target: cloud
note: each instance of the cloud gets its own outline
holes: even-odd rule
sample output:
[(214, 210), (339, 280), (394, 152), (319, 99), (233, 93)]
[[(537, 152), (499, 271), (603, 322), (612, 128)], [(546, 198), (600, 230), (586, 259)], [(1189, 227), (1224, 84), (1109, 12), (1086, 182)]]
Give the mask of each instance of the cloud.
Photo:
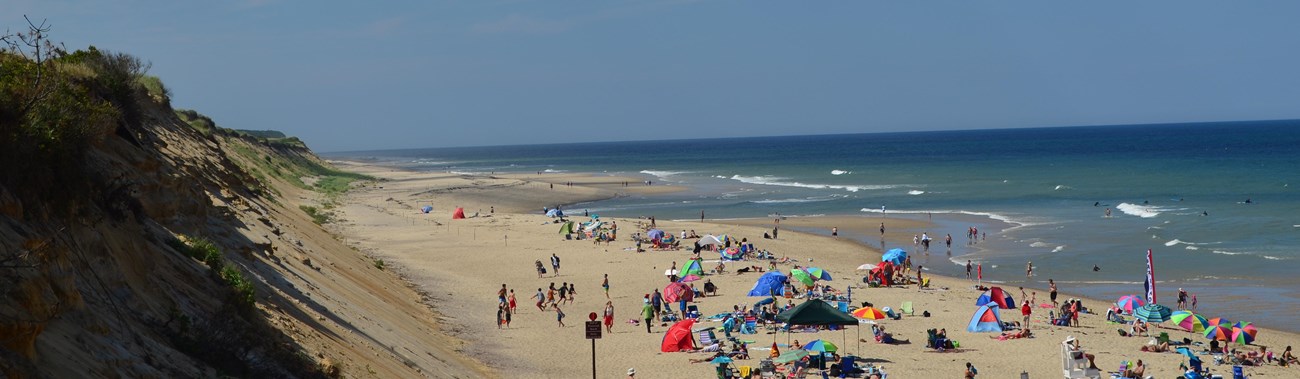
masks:
[(512, 14), (502, 19), (476, 24), (471, 27), (471, 31), (475, 33), (486, 34), (545, 34), (562, 32), (572, 28), (572, 22), (563, 21), (549, 20), (515, 14)]

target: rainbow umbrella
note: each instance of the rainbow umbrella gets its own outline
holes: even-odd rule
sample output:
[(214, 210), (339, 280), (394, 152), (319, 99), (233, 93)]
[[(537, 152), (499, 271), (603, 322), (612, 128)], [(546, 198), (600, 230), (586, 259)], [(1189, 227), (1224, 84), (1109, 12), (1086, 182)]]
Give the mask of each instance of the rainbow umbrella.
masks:
[(808, 343), (803, 346), (803, 350), (815, 352), (835, 352), (839, 349), (837, 346), (829, 342), (818, 339)]
[(1226, 325), (1212, 325), (1207, 327), (1204, 335), (1209, 339), (1227, 341), (1231, 339), (1232, 335), (1232, 329)]
[(1225, 318), (1219, 317), (1214, 318), (1207, 319), (1207, 327), (1215, 325), (1220, 325), (1231, 326), (1232, 322)]
[(887, 317), (880, 311), (872, 307), (865, 307), (853, 311), (851, 314), (858, 318), (870, 319), (874, 320), (883, 319)]
[(806, 270), (814, 279), (819, 280), (831, 281), (832, 279), (829, 273), (823, 269), (815, 267), (810, 267)]
[(1119, 298), (1116, 304), (1124, 313), (1130, 314), (1134, 314), (1135, 310), (1147, 304), (1145, 303), (1146, 302), (1136, 295), (1126, 295)]
[(1147, 304), (1135, 310), (1134, 314), (1136, 318), (1145, 322), (1154, 323), (1160, 323), (1168, 320), (1173, 312), (1170, 308), (1157, 304)]
[(814, 285), (814, 281), (810, 274), (802, 269), (792, 269), (790, 277), (802, 283), (806, 286), (810, 287)]
[(1208, 322), (1206, 318), (1189, 311), (1176, 311), (1171, 314), (1170, 321), (1171, 321), (1183, 329), (1193, 333), (1204, 332)]
[(1257, 335), (1257, 329), (1249, 322), (1238, 322), (1232, 327), (1235, 329), (1241, 329), (1250, 335), (1252, 339)]
[(1243, 328), (1234, 326), (1231, 330), (1231, 341), (1244, 345), (1250, 344), (1255, 338), (1254, 334), (1249, 332)]

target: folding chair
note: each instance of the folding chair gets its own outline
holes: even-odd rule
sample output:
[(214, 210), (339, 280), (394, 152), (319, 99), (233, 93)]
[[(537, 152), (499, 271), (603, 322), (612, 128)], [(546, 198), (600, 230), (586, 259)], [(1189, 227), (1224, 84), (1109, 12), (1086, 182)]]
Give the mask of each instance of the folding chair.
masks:
[(911, 301), (905, 301), (901, 303), (900, 308), (900, 313), (904, 313), (910, 315), (914, 315), (913, 304)]

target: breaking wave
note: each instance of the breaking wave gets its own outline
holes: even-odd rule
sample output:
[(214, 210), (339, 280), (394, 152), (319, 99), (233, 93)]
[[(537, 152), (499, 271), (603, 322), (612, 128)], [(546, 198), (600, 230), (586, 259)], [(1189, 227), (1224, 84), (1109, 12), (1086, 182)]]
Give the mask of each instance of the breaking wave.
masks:
[(817, 189), (833, 189), (844, 190), (850, 192), (857, 192), (863, 190), (876, 190), (896, 188), (901, 187), (901, 185), (841, 185), (823, 184), (792, 182), (782, 181), (788, 178), (775, 177), (773, 176), (749, 176), (733, 175), (730, 179), (750, 184), (781, 186)]

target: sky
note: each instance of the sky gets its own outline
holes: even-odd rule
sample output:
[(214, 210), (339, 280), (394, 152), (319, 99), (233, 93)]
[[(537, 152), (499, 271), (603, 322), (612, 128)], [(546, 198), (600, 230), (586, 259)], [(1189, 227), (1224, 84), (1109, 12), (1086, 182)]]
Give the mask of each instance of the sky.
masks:
[(105, 0), (100, 1), (0, 0), (0, 25), (13, 31), (25, 26), (22, 16), (49, 20), (51, 37), (75, 49), (91, 45), (142, 57), (173, 91), (173, 106), (198, 110), (228, 128), (282, 130), (321, 152), (430, 147), (1092, 125), (1300, 118), (1300, 30), (1294, 20), (1300, 1), (1146, 1), (654, 1), (302, 1), (280, 0), (184, 1)]

